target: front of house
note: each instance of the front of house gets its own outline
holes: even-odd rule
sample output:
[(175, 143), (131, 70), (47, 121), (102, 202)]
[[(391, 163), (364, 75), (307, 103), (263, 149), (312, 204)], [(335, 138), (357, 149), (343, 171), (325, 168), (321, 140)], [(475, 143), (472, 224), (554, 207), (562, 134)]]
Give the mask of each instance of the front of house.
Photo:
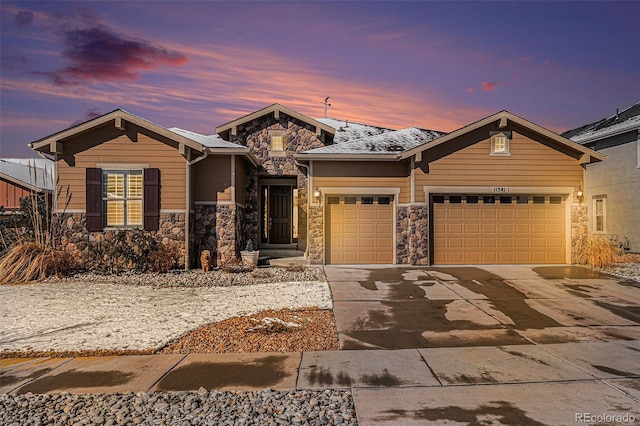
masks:
[(601, 161), (606, 157), (504, 110), (450, 133), (416, 128), (397, 130), (330, 119), (313, 119), (281, 105), (274, 104), (217, 127), (215, 135), (207, 136), (176, 128), (166, 129), (121, 110), (115, 111), (32, 143), (30, 147), (54, 159), (60, 194), (54, 210), (63, 220), (63, 243), (82, 251), (94, 240), (111, 237), (117, 229), (143, 228), (166, 244), (179, 244), (188, 266), (196, 266), (199, 252), (211, 249), (219, 265), (236, 256), (250, 238), (263, 251), (304, 254), (313, 264), (458, 264), (571, 263), (572, 241), (586, 231), (586, 207), (578, 193), (584, 185), (584, 165)]

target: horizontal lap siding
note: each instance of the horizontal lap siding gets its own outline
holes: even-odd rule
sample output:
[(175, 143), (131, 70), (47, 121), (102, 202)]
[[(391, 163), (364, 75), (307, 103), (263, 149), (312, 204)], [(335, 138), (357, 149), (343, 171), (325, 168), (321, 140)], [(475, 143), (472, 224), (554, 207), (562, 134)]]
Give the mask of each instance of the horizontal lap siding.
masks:
[(194, 202), (201, 202), (231, 201), (231, 185), (231, 156), (209, 156), (203, 160), (195, 164), (193, 177), (194, 195)]
[(235, 180), (236, 202), (241, 204), (245, 204), (246, 180), (246, 165), (245, 160), (241, 157), (236, 157), (236, 163), (235, 174), (236, 172)]
[(351, 162), (319, 162), (315, 161), (313, 167), (313, 187), (327, 187), (350, 188), (356, 187), (371, 188), (400, 189), (398, 200), (401, 204), (410, 202), (410, 185), (409, 168), (407, 162), (363, 162), (359, 163)]
[(578, 161), (552, 148), (513, 132), (513, 137), (509, 144), (510, 156), (489, 156), (491, 147), (489, 138), (429, 163), (427, 175), (418, 167), (415, 174), (416, 187), (415, 191), (416, 201), (425, 202), (423, 186), (511, 186), (580, 187), (583, 174), (583, 170)]
[[(170, 142), (172, 146), (155, 138), (145, 130), (128, 123), (125, 133), (110, 126), (103, 127), (78, 136), (64, 143), (64, 152), (58, 162), (58, 187), (62, 190), (57, 209), (85, 209), (85, 169), (98, 167), (98, 164), (148, 164), (149, 168), (159, 168), (161, 176), (161, 209), (185, 210), (186, 162), (179, 153), (175, 142)], [(71, 195), (69, 204), (65, 206), (67, 187)]]

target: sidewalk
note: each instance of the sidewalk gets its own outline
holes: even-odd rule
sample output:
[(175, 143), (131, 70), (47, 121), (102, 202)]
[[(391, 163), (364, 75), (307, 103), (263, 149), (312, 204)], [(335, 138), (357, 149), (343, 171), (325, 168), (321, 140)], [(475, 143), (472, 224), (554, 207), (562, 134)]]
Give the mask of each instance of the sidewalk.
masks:
[[(208, 390), (298, 390), (332, 388), (352, 388), (359, 424), (420, 424), (450, 420), (465, 422), (487, 416), (513, 423), (569, 424), (576, 422), (577, 413), (594, 413), (612, 415), (631, 415), (640, 420), (640, 341), (618, 341), (599, 343), (571, 343), (540, 345), (362, 351), (335, 351), (290, 353), (204, 354), (68, 358), (0, 359), (0, 393), (107, 393), (197, 391), (202, 387)], [(616, 361), (617, 370), (603, 367), (613, 355)]]

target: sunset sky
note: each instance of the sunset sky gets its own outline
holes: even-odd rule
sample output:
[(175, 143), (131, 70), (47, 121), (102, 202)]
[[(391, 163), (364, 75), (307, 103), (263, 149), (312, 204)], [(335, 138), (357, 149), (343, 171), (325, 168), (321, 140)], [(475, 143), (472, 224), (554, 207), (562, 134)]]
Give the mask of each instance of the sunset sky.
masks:
[(217, 126), (276, 102), (314, 118), (323, 117), (322, 99), (330, 95), (328, 116), (395, 128), (415, 126), (448, 132), (504, 109), (558, 132), (603, 118), (640, 101), (640, 2), (256, 2), (172, 1), (49, 2), (1, 1), (0, 157), (34, 157), (25, 144), (119, 107), (165, 127), (179, 127), (211, 135)]

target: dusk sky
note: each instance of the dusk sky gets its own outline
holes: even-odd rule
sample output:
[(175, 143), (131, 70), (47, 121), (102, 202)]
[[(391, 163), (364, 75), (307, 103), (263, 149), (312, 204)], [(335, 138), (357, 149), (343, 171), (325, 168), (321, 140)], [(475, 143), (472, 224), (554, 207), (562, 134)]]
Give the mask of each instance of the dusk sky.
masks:
[(1, 1), (0, 157), (35, 157), (26, 144), (96, 116), (120, 108), (165, 127), (179, 127), (205, 134), (214, 134), (215, 127), (276, 102), (314, 118), (323, 117), (323, 99), (330, 95), (329, 117), (396, 128), (415, 126), (448, 132), (504, 109), (557, 132), (601, 119), (640, 101), (640, 2), (256, 2), (172, 1), (49, 2)]

